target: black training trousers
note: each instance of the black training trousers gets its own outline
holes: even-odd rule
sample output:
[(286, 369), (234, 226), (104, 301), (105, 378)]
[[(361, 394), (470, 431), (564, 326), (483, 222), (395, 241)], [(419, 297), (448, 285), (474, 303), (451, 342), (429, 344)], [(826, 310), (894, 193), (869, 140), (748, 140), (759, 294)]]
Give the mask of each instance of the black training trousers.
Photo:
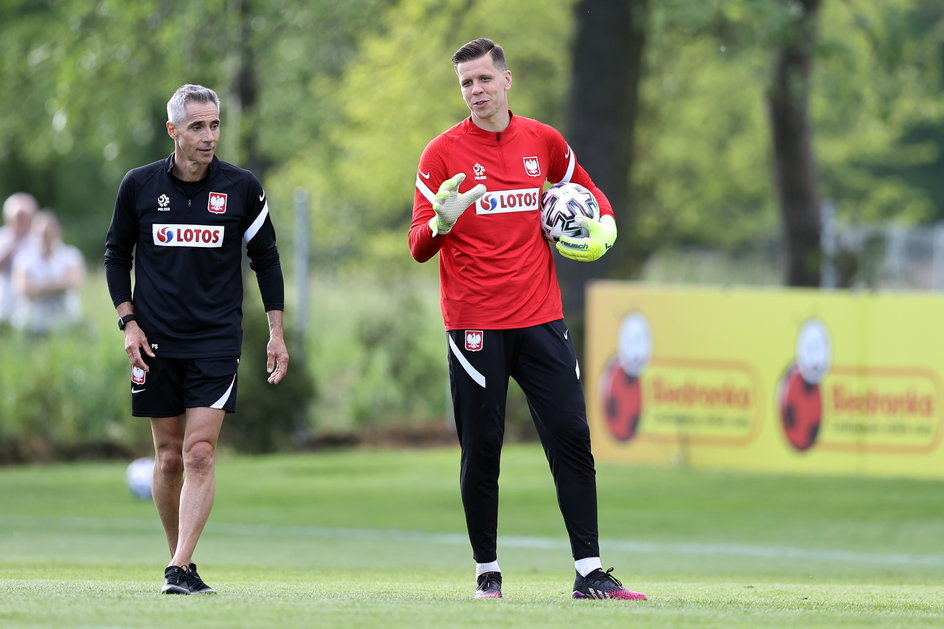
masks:
[(513, 377), (526, 395), (533, 420), (549, 463), (557, 491), (558, 503), (564, 519), (575, 559), (599, 556), (595, 471), (584, 399), (576, 356), (563, 319), (532, 327), (506, 330), (454, 330), (448, 331), (450, 383), (461, 453), (460, 488), (474, 561), (484, 563), (496, 560), (500, 459), (503, 438), (508, 377)]

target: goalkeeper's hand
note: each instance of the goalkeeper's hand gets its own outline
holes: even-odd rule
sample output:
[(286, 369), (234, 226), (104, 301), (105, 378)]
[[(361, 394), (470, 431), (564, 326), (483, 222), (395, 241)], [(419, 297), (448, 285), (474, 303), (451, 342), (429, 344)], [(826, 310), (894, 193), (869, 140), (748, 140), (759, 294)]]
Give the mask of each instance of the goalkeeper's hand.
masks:
[(435, 216), (428, 222), (434, 236), (448, 233), (461, 215), (471, 204), (476, 202), (486, 193), (486, 188), (483, 184), (479, 184), (462, 194), (458, 194), (458, 188), (466, 177), (465, 173), (460, 173), (444, 181), (440, 186), (432, 206)]
[(556, 245), (558, 251), (564, 256), (571, 259), (583, 262), (595, 261), (604, 255), (613, 245), (617, 236), (617, 229), (613, 217), (609, 215), (603, 215), (599, 221), (582, 216), (577, 216), (574, 221), (587, 230), (589, 236), (580, 238), (564, 236), (560, 238)]

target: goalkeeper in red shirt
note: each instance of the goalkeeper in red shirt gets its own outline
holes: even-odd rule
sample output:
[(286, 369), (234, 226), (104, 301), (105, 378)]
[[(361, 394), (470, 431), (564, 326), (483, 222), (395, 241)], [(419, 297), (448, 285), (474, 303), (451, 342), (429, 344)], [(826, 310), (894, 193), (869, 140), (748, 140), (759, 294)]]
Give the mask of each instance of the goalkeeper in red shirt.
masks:
[(601, 207), (601, 220), (579, 218), (589, 235), (585, 238), (563, 238), (555, 245), (563, 256), (587, 263), (604, 255), (617, 238), (611, 204), (582, 167), (561, 134), (547, 124), (512, 114), (507, 105), (512, 79), (502, 48), (484, 37), (465, 44), (452, 57), (462, 96), (472, 115), (431, 140), (419, 161), (409, 242), (412, 257), (423, 263), (439, 253), (441, 302), (448, 343), (451, 392), (461, 450), (461, 495), (476, 568), (476, 598), (501, 598), (502, 573), (497, 560), (498, 485), (508, 379), (514, 378), (525, 394), (554, 479), (575, 562), (574, 598), (646, 599), (645, 595), (625, 589), (602, 565), (599, 554), (595, 471), (579, 367), (563, 316), (561, 296), (551, 249), (540, 228), (540, 199), (545, 182), (572, 181), (592, 191)]

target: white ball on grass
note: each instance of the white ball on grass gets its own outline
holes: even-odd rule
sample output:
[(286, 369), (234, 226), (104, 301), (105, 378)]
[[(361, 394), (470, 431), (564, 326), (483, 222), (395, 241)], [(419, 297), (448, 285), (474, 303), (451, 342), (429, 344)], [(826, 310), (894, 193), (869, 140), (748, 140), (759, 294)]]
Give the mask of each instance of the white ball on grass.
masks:
[(132, 494), (136, 498), (143, 500), (152, 500), (152, 480), (153, 476), (154, 460), (150, 458), (142, 457), (131, 462), (126, 469), (126, 483)]

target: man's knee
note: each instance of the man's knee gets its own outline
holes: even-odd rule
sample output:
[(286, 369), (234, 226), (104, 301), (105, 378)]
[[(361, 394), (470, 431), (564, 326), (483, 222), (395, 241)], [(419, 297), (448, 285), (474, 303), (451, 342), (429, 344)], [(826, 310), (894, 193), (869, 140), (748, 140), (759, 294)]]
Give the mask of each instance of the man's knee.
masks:
[(159, 446), (156, 452), (156, 464), (155, 468), (163, 475), (180, 475), (184, 470), (184, 464), (180, 444), (175, 445)]
[(184, 453), (184, 464), (188, 473), (192, 474), (207, 473), (212, 471), (215, 461), (215, 446), (211, 442), (203, 440), (199, 440), (188, 446)]

